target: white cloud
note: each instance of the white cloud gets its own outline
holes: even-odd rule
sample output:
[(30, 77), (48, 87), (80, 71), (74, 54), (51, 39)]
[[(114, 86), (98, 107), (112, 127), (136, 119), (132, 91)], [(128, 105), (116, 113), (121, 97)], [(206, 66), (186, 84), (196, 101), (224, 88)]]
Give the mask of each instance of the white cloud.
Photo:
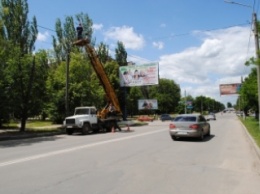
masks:
[(159, 49), (160, 50), (164, 48), (164, 43), (160, 41), (158, 42), (154, 42), (152, 43), (154, 47)]
[(135, 33), (133, 27), (123, 26), (121, 27), (113, 27), (108, 30), (105, 34), (105, 39), (115, 41), (115, 42), (119, 41), (123, 42), (124, 45), (126, 49), (129, 49), (138, 50), (143, 48), (145, 44), (145, 41), (142, 35), (140, 34)]
[(191, 95), (195, 97), (202, 95), (210, 97), (220, 101), (226, 101), (232, 99), (232, 103), (235, 103), (237, 97), (220, 97), (219, 90), (219, 84), (228, 83), (240, 83), (242, 75), (244, 77), (250, 73), (251, 67), (247, 67), (244, 65), (245, 61), (252, 56), (254, 56), (254, 41), (252, 37), (249, 45), (250, 29), (247, 27), (234, 27), (231, 28), (208, 32), (195, 33), (199, 36), (197, 37), (202, 37), (202, 44), (197, 47), (192, 47), (178, 53), (160, 56), (160, 77), (163, 78), (173, 79), (177, 83), (181, 85)]
[(101, 30), (103, 28), (103, 24), (93, 24), (93, 29), (96, 30)]
[(50, 36), (48, 31), (46, 31), (43, 33), (39, 32), (37, 37), (37, 41), (42, 42), (46, 41), (49, 37)]

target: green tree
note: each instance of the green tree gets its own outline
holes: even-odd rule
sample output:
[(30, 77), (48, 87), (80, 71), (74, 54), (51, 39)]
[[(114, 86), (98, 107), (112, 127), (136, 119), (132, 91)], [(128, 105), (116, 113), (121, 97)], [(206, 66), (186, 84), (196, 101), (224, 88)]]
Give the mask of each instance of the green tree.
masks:
[(246, 114), (250, 108), (251, 109), (257, 112), (258, 112), (258, 98), (257, 79), (257, 73), (256, 68), (252, 68), (251, 72), (247, 78), (245, 78), (240, 91), (240, 101), (238, 106), (240, 106), (242, 110), (243, 109)]
[(101, 42), (98, 47), (97, 51), (96, 51), (98, 56), (101, 63), (104, 64), (110, 61), (111, 59), (110, 55), (109, 54), (109, 49), (108, 45), (107, 45), (102, 42)]
[[(82, 24), (84, 32), (83, 34), (87, 36), (91, 40), (93, 30), (92, 29), (93, 22), (88, 16), (89, 15), (81, 13), (74, 16), (66, 16), (64, 23), (62, 23), (61, 19), (57, 19), (56, 24), (56, 37), (53, 36), (54, 58), (54, 63), (57, 65), (52, 65), (52, 69), (50, 75), (48, 79), (48, 92), (54, 100), (48, 104), (48, 111), (52, 120), (56, 122), (60, 123), (66, 115), (65, 114), (65, 108), (66, 72), (66, 66), (69, 65), (68, 98), (68, 109), (71, 111), (67, 114), (72, 114), (75, 107), (84, 104), (90, 104), (89, 101), (93, 93), (87, 91), (90, 89), (92, 69), (90, 69), (89, 61), (82, 47), (78, 47), (73, 44), (76, 39), (75, 21)], [(99, 99), (98, 97), (93, 99)]]
[[(258, 102), (258, 91), (257, 87), (258, 85), (256, 77), (257, 76), (257, 72), (256, 68), (252, 68), (251, 73), (248, 78), (247, 77), (244, 83), (243, 83), (240, 94), (240, 98), (243, 103), (243, 108), (245, 113), (247, 114), (247, 110), (251, 108), (255, 110), (256, 112), (255, 117), (256, 115), (256, 119), (260, 118), (258, 116), (260, 110), (258, 105), (260, 102)], [(245, 63), (246, 66), (253, 65), (254, 65), (259, 67), (260, 63), (260, 57), (259, 59), (260, 54), (258, 50), (257, 57), (258, 58), (252, 57), (247, 61)], [(260, 34), (260, 23), (258, 20), (257, 22), (257, 27), (258, 37)], [(251, 89), (253, 91), (246, 91), (247, 89)]]
[[(86, 55), (78, 52), (73, 52), (75, 53), (71, 53), (70, 70), (69, 78), (70, 82), (69, 93), (69, 114), (73, 114), (75, 107), (82, 106), (87, 106), (94, 105), (95, 102), (103, 101), (103, 93), (100, 92), (101, 88), (100, 84), (98, 81), (90, 63)], [(51, 118), (55, 123), (61, 123), (65, 116), (65, 99), (64, 101), (65, 93), (65, 89), (66, 77), (64, 76), (66, 73), (66, 69), (65, 62), (60, 62), (62, 63), (55, 68), (52, 68), (51, 72), (49, 75), (47, 83), (48, 93), (52, 99), (49, 103), (48, 107), (48, 111)], [(100, 106), (99, 104), (96, 106)]]
[(194, 111), (196, 112), (200, 112), (202, 115), (207, 109), (207, 104), (206, 99), (207, 99), (206, 97), (201, 95), (201, 96), (196, 97), (194, 100)]
[(115, 50), (115, 58), (117, 62), (119, 65), (120, 66), (126, 66), (127, 64), (127, 53), (125, 49), (124, 44), (122, 42), (118, 41), (117, 44), (117, 48)]
[(38, 32), (37, 27), (37, 21), (35, 17), (34, 16), (31, 23), (28, 19), (28, 14), (29, 10), (27, 0), (1, 0), (2, 5), (1, 18), (2, 18), (5, 31), (5, 38), (10, 41), (13, 45), (18, 47), (21, 51), (19, 52), (22, 56), (26, 54), (32, 53), (34, 49), (34, 44), (36, 40)]
[(227, 102), (227, 108), (232, 108), (233, 107), (232, 104), (233, 103)]
[(76, 35), (75, 30), (73, 17), (71, 16), (67, 16), (63, 25), (63, 27), (62, 28), (62, 23), (60, 19), (57, 19), (56, 24), (56, 32), (57, 38), (53, 36), (53, 45), (57, 62), (59, 63), (62, 61), (66, 61), (67, 58), (71, 50), (72, 44), (75, 40)]
[[(6, 74), (7, 66), (7, 62), (9, 55), (10, 57), (9, 51), (11, 47), (11, 44), (5, 39), (4, 34), (4, 33), (0, 33), (0, 48), (1, 46), (0, 55), (0, 78), (1, 76), (0, 83), (0, 108), (1, 112), (0, 117), (0, 128), (2, 124), (2, 122), (8, 122), (11, 109), (10, 111), (10, 100), (9, 96), (11, 87), (10, 86), (10, 82), (7, 78)], [(1, 32), (3, 32), (3, 26), (2, 22), (0, 22), (0, 26)]]
[(56, 22), (55, 29), (56, 27), (56, 37), (53, 36), (53, 45), (55, 53), (56, 61), (57, 59), (58, 64), (62, 61), (66, 61), (67, 59), (68, 54), (73, 50), (80, 50), (80, 48), (78, 47), (73, 46), (73, 44), (76, 39), (75, 21), (76, 19), (77, 23), (81, 23), (83, 27), (84, 31), (84, 35), (88, 34), (87, 35), (90, 40), (91, 40), (92, 35), (93, 31), (92, 27), (93, 23), (92, 21), (87, 14), (80, 13), (75, 16), (75, 20), (73, 16), (67, 16), (64, 23), (62, 23), (61, 19), (58, 18)]
[(178, 85), (173, 81), (175, 80), (164, 79), (160, 79), (159, 81), (159, 85), (154, 85), (149, 87), (149, 95), (151, 99), (157, 99), (158, 103), (158, 108), (161, 113), (172, 113), (176, 112), (176, 109), (179, 103), (181, 95), (180, 94), (180, 89)]
[(34, 16), (31, 23), (28, 19), (28, 4), (26, 0), (2, 0), (1, 17), (3, 24), (4, 39), (13, 44), (9, 51), (11, 57), (10, 57), (6, 63), (8, 67), (7, 68), (7, 74), (9, 82), (8, 84), (11, 88), (12, 94), (12, 108), (14, 112), (21, 121), (21, 126), (20, 130), (23, 131), (25, 130), (26, 121), (32, 110), (31, 104), (33, 101), (32, 99), (35, 97), (32, 92), (33, 92), (34, 85), (37, 80), (35, 76), (36, 69), (36, 65), (35, 61), (32, 56), (32, 51), (34, 50), (34, 46), (37, 36), (38, 32), (37, 27), (37, 22)]

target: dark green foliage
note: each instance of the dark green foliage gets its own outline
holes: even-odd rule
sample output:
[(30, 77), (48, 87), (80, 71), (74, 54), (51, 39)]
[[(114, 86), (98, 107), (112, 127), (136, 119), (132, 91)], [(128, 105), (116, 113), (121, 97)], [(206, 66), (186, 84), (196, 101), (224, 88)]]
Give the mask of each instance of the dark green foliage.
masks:
[(122, 42), (118, 41), (117, 44), (117, 48), (115, 50), (115, 54), (116, 52), (115, 56), (116, 60), (120, 67), (121, 66), (126, 66), (127, 64), (127, 53), (124, 46)]
[(246, 78), (245, 79), (243, 83), (241, 88), (239, 100), (237, 101), (237, 105), (238, 109), (243, 110), (246, 114), (250, 108), (251, 109), (257, 112), (258, 112), (258, 98), (257, 79), (257, 73), (256, 68), (252, 68), (252, 70), (248, 77)]
[[(160, 113), (173, 113), (175, 112), (177, 107), (180, 100), (180, 89), (178, 85), (172, 80), (164, 79), (160, 79), (159, 81), (159, 85), (145, 86), (145, 89), (148, 94), (150, 100), (151, 99), (157, 99), (158, 105), (158, 110), (151, 111), (146, 113), (147, 114), (154, 114), (155, 112)], [(139, 112), (137, 104), (139, 99), (146, 99), (147, 96), (144, 96), (144, 92), (142, 90), (143, 85), (142, 87), (131, 87), (130, 90), (129, 94), (127, 98), (128, 103), (127, 104), (128, 109), (128, 113), (132, 115), (139, 114), (144, 114), (143, 112)]]
[(53, 36), (53, 45), (56, 59), (59, 64), (62, 61), (66, 61), (67, 57), (67, 54), (72, 51), (79, 51), (80, 49), (79, 47), (73, 46), (73, 41), (74, 43), (77, 39), (76, 29), (77, 23), (81, 23), (83, 27), (84, 31), (84, 37), (88, 36), (88, 37), (91, 41), (91, 37), (93, 32), (92, 27), (93, 23), (91, 19), (89, 18), (87, 14), (82, 13), (75, 16), (77, 22), (76, 24), (73, 16), (67, 16), (64, 23), (62, 23), (61, 19), (57, 19), (56, 24), (56, 37)]
[(161, 114), (162, 113), (174, 113), (176, 112), (176, 108), (178, 105), (178, 101), (179, 103), (181, 95), (180, 92), (181, 92), (179, 87), (173, 80), (165, 79), (160, 79), (159, 81), (159, 85), (157, 86), (151, 86), (149, 89), (149, 93), (150, 99), (157, 99), (158, 101), (158, 108)]
[(1, 13), (0, 11), (2, 22), (1, 37), (8, 47), (8, 54), (3, 63), (5, 66), (3, 71), (5, 72), (5, 82), (4, 87), (8, 86), (8, 93), (5, 89), (5, 97), (10, 110), (9, 115), (12, 113), (19, 119), (21, 119), (21, 131), (24, 131), (27, 118), (33, 113), (38, 112), (33, 103), (36, 103), (37, 95), (34, 95), (34, 90), (37, 86), (38, 79), (36, 73), (42, 71), (38, 71), (38, 65), (37, 60), (33, 60), (32, 53), (34, 49), (34, 44), (36, 40), (38, 31), (36, 18), (34, 16), (31, 23), (28, 19), (28, 4), (26, 0), (2, 0)]
[(206, 114), (210, 112), (217, 112), (221, 111), (225, 109), (225, 105), (211, 98), (203, 96), (199, 96), (195, 98), (193, 102), (193, 107), (194, 105), (193, 111), (198, 112), (200, 112), (202, 114)]
[(105, 45), (105, 44), (101, 42), (98, 47), (97, 52), (98, 57), (101, 63), (104, 64), (108, 62), (112, 59), (109, 55), (109, 49), (108, 45)]

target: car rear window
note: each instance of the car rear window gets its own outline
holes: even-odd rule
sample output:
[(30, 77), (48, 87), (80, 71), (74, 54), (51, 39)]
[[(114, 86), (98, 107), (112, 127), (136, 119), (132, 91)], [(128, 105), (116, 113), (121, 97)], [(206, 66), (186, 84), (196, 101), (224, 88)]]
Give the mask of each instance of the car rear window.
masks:
[(188, 122), (195, 122), (196, 121), (196, 117), (188, 116), (180, 116), (182, 117), (177, 117), (173, 120), (179, 122), (185, 121)]

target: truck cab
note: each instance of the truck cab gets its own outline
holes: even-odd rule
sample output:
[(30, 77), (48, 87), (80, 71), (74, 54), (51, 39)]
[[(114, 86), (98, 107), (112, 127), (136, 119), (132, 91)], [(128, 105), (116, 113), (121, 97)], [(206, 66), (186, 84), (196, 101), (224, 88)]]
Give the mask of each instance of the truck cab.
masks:
[(66, 117), (63, 124), (66, 128), (66, 133), (70, 135), (75, 132), (81, 132), (82, 134), (86, 134), (90, 132), (94, 131), (100, 127), (97, 126), (98, 124), (97, 109), (94, 107), (77, 107), (76, 109), (75, 107), (74, 115), (69, 117)]

